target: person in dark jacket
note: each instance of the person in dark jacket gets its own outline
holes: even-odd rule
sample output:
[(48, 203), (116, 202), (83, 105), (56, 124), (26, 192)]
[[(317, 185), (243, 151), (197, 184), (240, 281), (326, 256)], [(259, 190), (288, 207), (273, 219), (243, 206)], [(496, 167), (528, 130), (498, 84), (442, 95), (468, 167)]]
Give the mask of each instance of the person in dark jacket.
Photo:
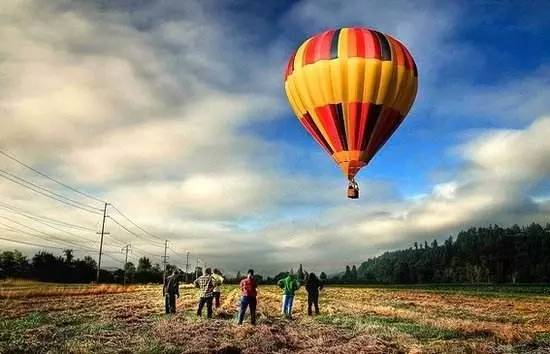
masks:
[(312, 307), (315, 306), (315, 312), (318, 316), (319, 312), (319, 293), (321, 289), (322, 291), (323, 286), (322, 282), (318, 278), (313, 272), (308, 275), (305, 285), (306, 290), (308, 294), (308, 306), (307, 311), (309, 316), (313, 315), (312, 314)]
[(247, 307), (250, 309), (250, 316), (251, 324), (255, 326), (256, 322), (257, 288), (257, 284), (254, 275), (254, 269), (249, 269), (246, 277), (240, 283), (241, 295), (240, 312), (239, 310), (238, 324), (242, 324), (244, 319)]
[(176, 314), (176, 297), (179, 298), (179, 272), (175, 269), (171, 276), (166, 277), (163, 288), (163, 295), (165, 298), (165, 308), (166, 314)]

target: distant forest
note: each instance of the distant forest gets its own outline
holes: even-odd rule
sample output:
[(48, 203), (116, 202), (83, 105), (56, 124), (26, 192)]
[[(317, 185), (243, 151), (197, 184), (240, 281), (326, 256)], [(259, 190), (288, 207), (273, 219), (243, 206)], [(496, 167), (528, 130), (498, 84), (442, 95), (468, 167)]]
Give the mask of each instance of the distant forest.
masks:
[[(369, 259), (358, 266), (346, 266), (346, 271), (331, 277), (324, 272), (320, 272), (320, 278), (327, 283), (367, 283), (396, 284), (432, 283), (550, 283), (550, 223), (544, 227), (534, 223), (525, 227), (513, 226), (509, 228), (502, 228), (496, 225), (483, 228), (474, 228), (458, 233), (456, 240), (450, 236), (441, 246), (435, 239), (431, 244), (415, 242), (409, 249), (387, 252), (380, 256)], [(89, 256), (76, 260), (72, 250), (67, 249), (61, 257), (41, 250), (30, 259), (17, 250), (0, 252), (0, 278), (11, 277), (26, 278), (52, 282), (75, 283), (88, 283), (96, 280), (97, 265), (95, 260)], [(141, 257), (136, 265), (129, 261), (124, 268), (111, 271), (102, 269), (99, 281), (107, 283), (156, 283), (162, 283), (163, 271), (159, 264), (152, 264), (149, 258)], [(281, 272), (277, 276), (265, 278), (258, 274), (258, 281), (265, 283), (274, 283), (289, 273)], [(198, 275), (202, 275), (202, 269), (198, 267), (187, 274), (183, 274), (182, 281), (191, 281)], [(307, 274), (300, 268), (295, 273), (299, 281), (303, 280)], [(225, 279), (229, 283), (236, 283), (240, 278), (240, 271), (235, 278)], [(167, 272), (171, 272), (176, 266), (167, 264)]]
[(473, 228), (458, 233), (456, 240), (450, 237), (440, 245), (435, 239), (431, 244), (415, 242), (409, 249), (387, 252), (380, 256), (369, 259), (356, 268), (347, 266), (345, 272), (329, 280), (333, 282), (354, 283), (397, 283), (401, 284), (424, 283), (545, 283), (550, 282), (550, 223), (544, 226), (534, 223), (525, 227), (513, 226), (509, 228), (503, 228), (496, 225), (487, 227)]

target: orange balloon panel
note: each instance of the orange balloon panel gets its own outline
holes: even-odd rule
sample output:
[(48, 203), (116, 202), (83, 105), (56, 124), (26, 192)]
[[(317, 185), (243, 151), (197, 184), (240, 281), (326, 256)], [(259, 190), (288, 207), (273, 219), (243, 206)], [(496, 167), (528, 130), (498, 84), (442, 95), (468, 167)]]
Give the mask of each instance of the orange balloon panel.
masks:
[(290, 105), (302, 124), (312, 137), (330, 154), (351, 181), (359, 170), (369, 162), (399, 126), (410, 109), (416, 96), (418, 79), (416, 64), (406, 47), (391, 36), (365, 28), (343, 28), (320, 33), (306, 40), (289, 59), (285, 74), (285, 89)]

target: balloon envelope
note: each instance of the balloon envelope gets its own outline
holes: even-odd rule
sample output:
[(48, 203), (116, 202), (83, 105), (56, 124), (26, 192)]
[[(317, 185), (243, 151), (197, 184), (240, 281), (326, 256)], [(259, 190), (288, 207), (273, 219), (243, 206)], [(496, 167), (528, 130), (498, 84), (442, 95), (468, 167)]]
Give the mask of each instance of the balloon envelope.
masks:
[(290, 58), (285, 73), (285, 90), (291, 107), (301, 123), (308, 132), (335, 161), (340, 167), (347, 178), (352, 181), (359, 170), (371, 160), (401, 123), (409, 111), (416, 96), (418, 79), (416, 64), (406, 47), (391, 36), (366, 28), (354, 27), (322, 32), (306, 40)]

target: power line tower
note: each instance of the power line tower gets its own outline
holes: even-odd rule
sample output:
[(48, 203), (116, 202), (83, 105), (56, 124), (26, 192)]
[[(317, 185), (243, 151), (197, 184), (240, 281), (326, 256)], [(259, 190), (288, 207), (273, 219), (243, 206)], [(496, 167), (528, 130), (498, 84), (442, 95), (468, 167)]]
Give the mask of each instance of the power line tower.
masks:
[(121, 251), (124, 251), (125, 249), (125, 260), (124, 267), (123, 284), (125, 287), (126, 283), (126, 270), (128, 262), (128, 253), (131, 246), (132, 245), (128, 244), (126, 246), (121, 249)]
[(167, 257), (168, 240), (165, 240), (164, 249), (164, 256), (162, 256), (163, 260), (163, 284), (165, 284), (166, 276), (166, 270), (168, 255)]
[(109, 233), (105, 233), (105, 222), (107, 215), (106, 216), (107, 206), (110, 204), (106, 202), (105, 201), (104, 206), (103, 215), (101, 233), (99, 252), (98, 263), (96, 281), (96, 283), (99, 283), (100, 277), (101, 262), (102, 256), (102, 251), (104, 235)]

